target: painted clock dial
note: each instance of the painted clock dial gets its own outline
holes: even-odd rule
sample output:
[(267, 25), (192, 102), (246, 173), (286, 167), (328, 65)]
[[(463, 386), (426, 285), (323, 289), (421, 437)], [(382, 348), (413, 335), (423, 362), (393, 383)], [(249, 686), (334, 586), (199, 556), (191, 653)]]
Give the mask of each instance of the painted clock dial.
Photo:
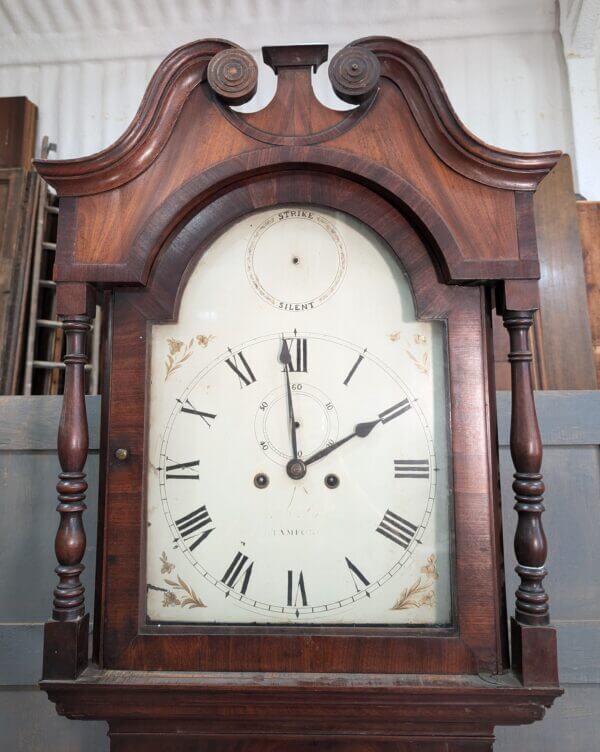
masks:
[(176, 323), (153, 325), (147, 473), (147, 612), (149, 621), (161, 623), (446, 625), (451, 622), (450, 533), (451, 503), (448, 468), (445, 332), (442, 322), (416, 321), (410, 287), (394, 254), (375, 233), (348, 215), (312, 206), (288, 206), (250, 214), (225, 231), (204, 253), (186, 282)]

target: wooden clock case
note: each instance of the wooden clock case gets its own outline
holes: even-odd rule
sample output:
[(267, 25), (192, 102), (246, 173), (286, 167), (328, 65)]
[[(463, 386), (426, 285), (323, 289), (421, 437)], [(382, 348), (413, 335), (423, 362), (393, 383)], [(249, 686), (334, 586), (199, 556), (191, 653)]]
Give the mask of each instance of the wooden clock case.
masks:
[[(45, 627), (43, 688), (64, 716), (108, 720), (113, 751), (302, 749), (472, 751), (492, 750), (494, 725), (531, 723), (559, 696), (555, 642), (543, 585), (546, 544), (542, 523), (541, 447), (531, 387), (529, 331), (538, 302), (538, 265), (532, 196), (561, 153), (519, 154), (493, 148), (476, 139), (458, 120), (430, 63), (419, 50), (391, 38), (370, 38), (351, 43), (333, 58), (328, 75), (337, 95), (356, 106), (347, 112), (327, 109), (313, 95), (310, 73), (328, 58), (326, 45), (263, 48), (264, 59), (278, 75), (277, 93), (268, 107), (247, 115), (230, 108), (251, 98), (257, 86), (256, 62), (242, 49), (224, 40), (203, 40), (178, 48), (158, 67), (130, 129), (106, 151), (77, 160), (36, 162), (38, 171), (59, 193), (61, 206), (55, 279), (67, 340), (65, 396), (58, 443), (62, 471), (58, 482), (60, 523), (56, 540), (58, 585), (55, 591), (53, 618)], [(203, 627), (146, 624), (144, 604), (144, 472), (150, 323), (174, 320), (187, 276), (204, 249), (225, 227), (251, 211), (288, 203), (314, 204), (344, 211), (365, 222), (387, 241), (408, 274), (419, 318), (446, 320), (454, 511), (454, 619), (449, 628)], [(80, 579), (85, 543), (83, 523), (87, 429), (84, 397), (85, 337), (99, 296), (107, 309), (102, 427), (101, 504), (93, 658), (88, 662), (88, 621)], [(515, 548), (520, 584), (512, 623), (511, 659), (506, 625), (491, 336), (494, 306), (510, 332), (513, 402), (511, 442), (518, 521)]]

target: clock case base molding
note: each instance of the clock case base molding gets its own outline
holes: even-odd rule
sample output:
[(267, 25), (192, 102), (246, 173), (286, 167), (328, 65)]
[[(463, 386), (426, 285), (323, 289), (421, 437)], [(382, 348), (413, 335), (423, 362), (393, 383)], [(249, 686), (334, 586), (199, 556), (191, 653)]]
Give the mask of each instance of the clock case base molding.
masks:
[(494, 725), (528, 724), (540, 719), (561, 691), (555, 687), (525, 688), (511, 671), (501, 675), (411, 675), (260, 673), (185, 673), (112, 671), (88, 667), (76, 681), (43, 681), (41, 685), (62, 715), (75, 719), (108, 719), (112, 752), (156, 751), (172, 752), (264, 752), (283, 748), (292, 751), (310, 749), (412, 752), (491, 752)]

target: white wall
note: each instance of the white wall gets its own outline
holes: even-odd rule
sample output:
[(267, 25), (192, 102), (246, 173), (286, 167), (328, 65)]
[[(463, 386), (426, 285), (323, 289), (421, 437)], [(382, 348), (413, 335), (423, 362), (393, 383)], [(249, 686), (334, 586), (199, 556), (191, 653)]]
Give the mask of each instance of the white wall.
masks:
[(567, 64), (574, 134), (574, 145), (579, 177), (579, 192), (589, 199), (600, 199), (600, 0), (562, 0), (560, 7), (560, 27)]
[[(228, 2), (209, 0), (0, 0), (0, 96), (26, 95), (40, 107), (40, 136), (45, 134), (58, 143), (60, 157), (82, 156), (105, 147), (119, 136), (133, 116), (149, 78), (162, 57), (178, 45), (196, 38), (219, 36), (237, 42), (258, 56), (261, 44), (329, 42), (331, 55), (348, 41), (371, 34), (397, 36), (422, 48), (433, 61), (461, 118), (476, 135), (497, 146), (527, 151), (557, 148), (573, 152), (570, 97), (555, 0), (303, 0), (235, 0)], [(265, 104), (274, 89), (274, 75), (263, 66), (259, 92), (253, 110)], [(323, 67), (317, 77), (316, 90), (325, 103), (335, 104)]]

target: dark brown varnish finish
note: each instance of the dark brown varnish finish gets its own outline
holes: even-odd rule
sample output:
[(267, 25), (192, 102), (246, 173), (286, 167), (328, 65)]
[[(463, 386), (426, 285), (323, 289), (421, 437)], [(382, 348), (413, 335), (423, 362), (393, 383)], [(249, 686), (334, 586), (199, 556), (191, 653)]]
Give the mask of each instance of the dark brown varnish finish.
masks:
[(511, 454), (515, 468), (513, 488), (516, 500), (515, 509), (519, 515), (515, 537), (515, 551), (518, 563), (516, 570), (522, 580), (516, 594), (516, 620), (523, 624), (544, 625), (549, 623), (548, 597), (544, 590), (543, 580), (547, 573), (545, 566), (547, 551), (547, 543), (541, 519), (544, 487), (540, 471), (542, 459), (542, 444), (535, 412), (531, 379), (532, 352), (529, 348), (529, 331), (533, 322), (533, 311), (504, 311), (504, 324), (509, 333), (511, 346), (509, 354), (512, 376)]
[(55, 571), (60, 579), (54, 594), (53, 618), (59, 621), (72, 621), (84, 615), (84, 588), (80, 581), (80, 575), (83, 570), (82, 558), (85, 551), (86, 540), (82, 517), (86, 507), (84, 502), (87, 485), (84, 468), (88, 452), (88, 430), (85, 406), (84, 367), (87, 362), (85, 351), (86, 335), (90, 328), (90, 317), (82, 316), (63, 316), (63, 326), (66, 338), (65, 379), (63, 406), (58, 435), (58, 457), (62, 469), (57, 486), (59, 504), (57, 510), (62, 517), (56, 537), (55, 548), (59, 564)]
[[(64, 416), (60, 434), (60, 524), (57, 542), (59, 584), (53, 620), (46, 625), (43, 687), (65, 716), (109, 720), (112, 750), (206, 750), (212, 752), (315, 749), (385, 752), (490, 752), (495, 724), (532, 723), (558, 695), (555, 631), (548, 625), (548, 601), (542, 583), (547, 548), (541, 524), (541, 448), (532, 395), (527, 335), (537, 303), (538, 262), (531, 196), (561, 155), (557, 152), (523, 155), (496, 149), (477, 140), (459, 122), (429, 61), (416, 49), (394, 39), (370, 38), (354, 42), (336, 55), (329, 70), (332, 86), (341, 98), (358, 106), (346, 112), (327, 109), (313, 96), (310, 74), (327, 58), (325, 45), (264, 48), (264, 58), (278, 76), (277, 96), (261, 111), (244, 115), (229, 106), (248, 100), (256, 89), (256, 66), (247, 52), (224, 40), (202, 40), (177, 49), (158, 67), (131, 127), (111, 148), (81, 160), (38, 162), (37, 168), (62, 197), (55, 278), (69, 342)], [(419, 318), (444, 320), (447, 326), (454, 544), (454, 621), (449, 628), (164, 626), (145, 623), (145, 474), (150, 324), (175, 320), (186, 279), (204, 251), (224, 228), (251, 211), (290, 203), (316, 204), (347, 212), (372, 228), (388, 243), (409, 277)], [(89, 325), (95, 289), (103, 291), (110, 308), (105, 347), (108, 366), (103, 399), (101, 559), (97, 577), (94, 665), (86, 666), (87, 619), (79, 577), (85, 540), (82, 524), (86, 438), (81, 334)], [(512, 655), (509, 661), (499, 507), (491, 337), (491, 293), (492, 289), (510, 335), (514, 398), (512, 436), (517, 502), (517, 570), (521, 578), (512, 625)], [(114, 458), (117, 447), (129, 450), (125, 461)]]
[[(108, 453), (110, 459), (118, 446), (127, 446), (131, 452), (127, 463), (112, 462), (108, 477), (106, 526), (119, 534), (107, 539), (104, 631), (102, 643), (103, 666), (139, 669), (274, 671), (355, 671), (358, 665), (366, 672), (469, 673), (483, 670), (496, 673), (504, 667), (500, 636), (503, 609), (496, 588), (493, 560), (475, 556), (475, 549), (495, 550), (493, 507), (487, 502), (494, 494), (487, 461), (489, 448), (484, 412), (467, 408), (470, 400), (480, 405), (486, 401), (485, 388), (482, 287), (462, 288), (441, 283), (426, 247), (400, 212), (376, 194), (343, 178), (297, 171), (248, 181), (220, 197), (194, 217), (164, 247), (154, 265), (152, 277), (145, 290), (117, 290), (114, 294), (113, 354), (109, 408), (112, 418)], [(310, 203), (344, 211), (369, 224), (394, 250), (411, 280), (418, 314), (422, 319), (444, 319), (448, 322), (449, 368), (461, 372), (462, 378), (449, 384), (453, 421), (456, 596), (458, 603), (455, 628), (422, 631), (367, 628), (185, 627), (140, 627), (130, 618), (139, 609), (139, 595), (146, 587), (139, 568), (139, 551), (144, 549), (143, 460), (146, 455), (144, 419), (147, 409), (146, 371), (149, 322), (174, 320), (185, 280), (201, 254), (220, 230), (248, 212), (284, 203)]]

